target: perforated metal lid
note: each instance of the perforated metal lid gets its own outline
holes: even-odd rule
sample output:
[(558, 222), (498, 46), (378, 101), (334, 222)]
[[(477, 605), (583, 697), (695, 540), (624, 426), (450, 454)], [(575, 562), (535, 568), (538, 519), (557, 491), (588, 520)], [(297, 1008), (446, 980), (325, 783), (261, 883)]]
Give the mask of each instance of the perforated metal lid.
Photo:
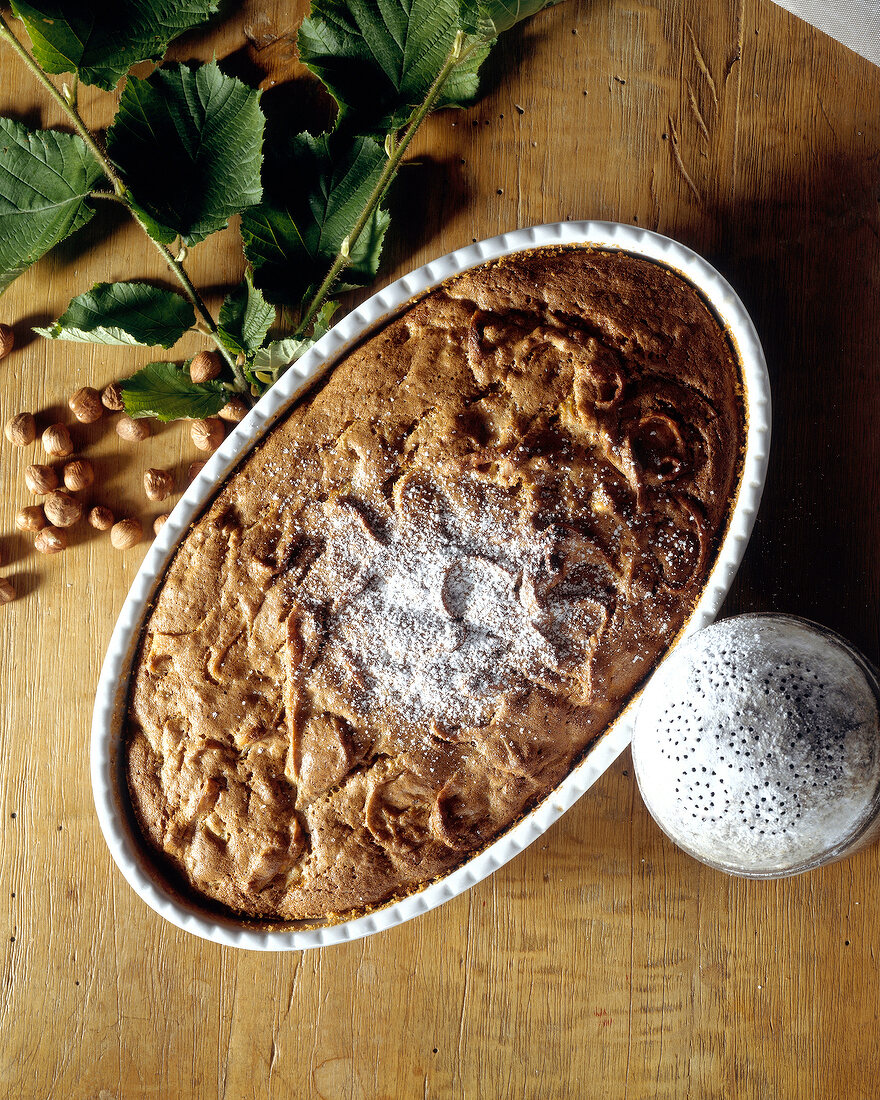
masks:
[(636, 716), (633, 743), (634, 766), (641, 792), (651, 815), (672, 840), (702, 861), (732, 873), (766, 877), (793, 874), (839, 856), (864, 839), (874, 820), (880, 818), (880, 691), (873, 669), (841, 638), (805, 620), (779, 615), (747, 615), (721, 621), (697, 633), (667, 659), (646, 688)]

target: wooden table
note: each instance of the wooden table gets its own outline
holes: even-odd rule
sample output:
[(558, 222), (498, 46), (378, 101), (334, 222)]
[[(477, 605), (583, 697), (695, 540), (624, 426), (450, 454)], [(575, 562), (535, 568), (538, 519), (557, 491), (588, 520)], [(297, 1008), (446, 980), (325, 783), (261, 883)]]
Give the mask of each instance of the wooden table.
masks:
[[(628, 754), (543, 838), (498, 874), (438, 911), (366, 941), (300, 954), (266, 956), (216, 947), (166, 925), (136, 897), (110, 862), (93, 810), (87, 772), (92, 694), (111, 627), (145, 549), (114, 552), (105, 536), (81, 528), (67, 553), (41, 559), (12, 527), (32, 451), (0, 450), (0, 549), (21, 598), (0, 610), (0, 972), (0, 1095), (59, 1100), (472, 1097), (477, 1098), (875, 1098), (879, 1089), (880, 848), (789, 882), (736, 881), (699, 866), (663, 839), (639, 800)], [(432, 119), (393, 199), (396, 219), (380, 278), (383, 282), (454, 247), (519, 226), (568, 218), (616, 219), (660, 230), (703, 252), (730, 279), (752, 312), (770, 360), (776, 410), (770, 476), (757, 529), (725, 611), (775, 609), (808, 615), (847, 635), (877, 661), (880, 545), (880, 71), (764, 0), (571, 0), (507, 36), (487, 66), (487, 92), (477, 107)], [(79, 384), (102, 385), (156, 357), (151, 352), (46, 342), (28, 335), (96, 279), (165, 276), (138, 233), (122, 220), (96, 219), (88, 230), (18, 280), (0, 303), (0, 319), (14, 323), (19, 346), (0, 366), (0, 419), (27, 408), (47, 424)], [(322, 110), (295, 58), (293, 38), (304, 5), (246, 0), (218, 27), (179, 42), (175, 55), (226, 58), (228, 69), (265, 86), (267, 110), (288, 110), (294, 127)], [(101, 424), (74, 432), (98, 465), (101, 501), (148, 518), (139, 481), (149, 465), (184, 467), (195, 456), (186, 429), (174, 424), (140, 447), (122, 443)], [(20, 63), (0, 54), (0, 109), (37, 125), (58, 123)], [(236, 236), (232, 229), (192, 252), (194, 280), (219, 291), (242, 271)], [(96, 125), (108, 122), (113, 99), (84, 90), (84, 112)]]

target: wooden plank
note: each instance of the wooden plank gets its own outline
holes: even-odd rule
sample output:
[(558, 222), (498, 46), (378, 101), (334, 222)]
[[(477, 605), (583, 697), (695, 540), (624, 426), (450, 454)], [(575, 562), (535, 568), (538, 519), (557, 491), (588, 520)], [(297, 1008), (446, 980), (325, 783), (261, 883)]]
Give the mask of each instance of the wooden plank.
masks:
[[(0, 552), (22, 598), (0, 610), (0, 1093), (26, 1099), (245, 1098), (572, 1097), (875, 1097), (878, 1066), (878, 850), (791, 882), (755, 883), (727, 879), (695, 864), (664, 839), (645, 813), (625, 756), (566, 817), (510, 866), (438, 911), (369, 940), (314, 952), (267, 956), (219, 948), (172, 929), (142, 905), (111, 865), (92, 809), (87, 763), (91, 703), (104, 647), (145, 547), (118, 554), (102, 536), (82, 530), (66, 554), (39, 560), (13, 530), (23, 467), (37, 451), (0, 450)], [(706, 253), (745, 297), (767, 348), (774, 380), (775, 441), (765, 505), (727, 610), (772, 608), (811, 615), (878, 655), (880, 443), (880, 217), (880, 71), (765, 0), (569, 0), (504, 38), (488, 65), (488, 92), (476, 107), (431, 119), (392, 197), (395, 219), (381, 281), (475, 239), (537, 222), (586, 217), (624, 220), (665, 232)], [(25, 407), (48, 419), (79, 383), (102, 384), (149, 361), (150, 352), (46, 343), (26, 335), (96, 279), (165, 275), (135, 229), (110, 215), (23, 276), (0, 301), (0, 319), (15, 323), (20, 348), (0, 364), (0, 420)], [(217, 56), (244, 78), (264, 82), (267, 109), (288, 111), (292, 129), (328, 118), (328, 106), (296, 61), (292, 38), (305, 5), (245, 0), (215, 26), (176, 45), (178, 58)], [(171, 465), (180, 473), (196, 455), (182, 426), (171, 426), (140, 447), (124, 444), (100, 425), (74, 430), (98, 466), (101, 501), (152, 518), (141, 497), (140, 476), (148, 465)], [(243, 268), (234, 228), (192, 251), (190, 269), (213, 303)], [(59, 122), (15, 59), (0, 54), (0, 110), (45, 126)], [(111, 118), (113, 99), (85, 89), (83, 112), (99, 126)]]

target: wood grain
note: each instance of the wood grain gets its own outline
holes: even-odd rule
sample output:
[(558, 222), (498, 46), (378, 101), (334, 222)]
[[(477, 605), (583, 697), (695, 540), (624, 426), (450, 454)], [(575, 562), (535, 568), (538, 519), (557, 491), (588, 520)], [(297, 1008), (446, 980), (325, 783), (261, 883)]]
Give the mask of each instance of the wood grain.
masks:
[[(66, 554), (42, 560), (12, 528), (29, 452), (0, 451), (0, 553), (21, 598), (0, 610), (0, 1094), (11, 1097), (92, 1100), (319, 1097), (328, 1100), (430, 1098), (876, 1098), (880, 1055), (878, 970), (880, 866), (876, 847), (841, 864), (784, 883), (737, 882), (703, 868), (670, 846), (644, 812), (626, 756), (539, 842), (488, 881), (428, 916), (362, 942), (299, 954), (266, 956), (218, 948), (170, 927), (143, 906), (111, 864), (92, 809), (87, 760), (91, 703), (103, 650), (144, 548), (116, 553), (105, 536), (81, 530)], [(708, 255), (745, 298), (765, 344), (774, 381), (775, 433), (766, 501), (727, 610), (776, 609), (818, 618), (878, 658), (880, 443), (880, 71), (765, 0), (570, 0), (505, 37), (487, 67), (488, 92), (478, 106), (431, 119), (392, 198), (396, 218), (381, 281), (477, 238), (542, 221), (590, 217), (634, 222), (676, 237)], [(149, 361), (151, 352), (48, 343), (27, 335), (96, 279), (165, 275), (134, 228), (105, 215), (14, 284), (0, 303), (0, 318), (15, 325), (19, 348), (0, 364), (0, 419), (28, 408), (46, 422), (80, 383), (103, 384)], [(224, 22), (175, 45), (177, 57), (219, 55), (228, 68), (266, 87), (266, 106), (296, 128), (328, 117), (328, 105), (296, 62), (293, 38), (303, 4), (230, 2)], [(124, 444), (102, 424), (74, 431), (99, 468), (101, 501), (151, 519), (139, 486), (145, 467), (170, 465), (180, 472), (195, 455), (183, 427), (170, 426), (144, 445)], [(214, 303), (243, 267), (234, 228), (194, 250), (190, 270)], [(0, 54), (0, 110), (33, 123), (58, 123), (16, 59)], [(98, 126), (110, 120), (113, 99), (84, 90), (84, 114)]]

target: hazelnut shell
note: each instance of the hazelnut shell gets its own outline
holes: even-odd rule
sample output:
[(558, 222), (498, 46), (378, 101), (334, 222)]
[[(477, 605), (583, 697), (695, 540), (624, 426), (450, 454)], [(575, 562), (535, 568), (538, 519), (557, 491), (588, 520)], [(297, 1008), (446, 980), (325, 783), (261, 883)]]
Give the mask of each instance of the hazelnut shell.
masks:
[(110, 542), (116, 549), (128, 549), (141, 541), (143, 534), (143, 529), (140, 521), (135, 518), (131, 517), (120, 520), (114, 524), (110, 530)]
[(39, 552), (45, 554), (54, 554), (63, 551), (67, 546), (67, 536), (65, 531), (54, 526), (47, 526), (37, 533), (34, 543), (35, 549)]
[(65, 464), (62, 471), (65, 488), (71, 491), (79, 491), (91, 486), (95, 481), (94, 469), (91, 462), (87, 459), (76, 459)]
[(174, 479), (169, 471), (156, 468), (149, 468), (144, 475), (144, 487), (147, 498), (154, 501), (160, 501), (166, 499), (174, 489)]
[(65, 528), (73, 526), (82, 516), (82, 503), (64, 489), (59, 489), (47, 494), (43, 504), (43, 509), (48, 522), (58, 528)]
[(11, 352), (15, 341), (13, 328), (6, 323), (0, 323), (0, 359), (4, 358)]
[(42, 434), (42, 445), (45, 451), (54, 457), (69, 457), (73, 452), (74, 448), (69, 429), (61, 422), (48, 426)]
[(110, 529), (113, 525), (115, 521), (115, 517), (110, 509), (104, 506), (94, 506), (89, 512), (87, 518), (88, 524), (97, 530), (102, 531)]
[(17, 446), (27, 446), (34, 442), (36, 435), (36, 427), (33, 415), (27, 411), (15, 415), (5, 424), (4, 433), (8, 441)]
[(144, 440), (151, 435), (151, 429), (149, 424), (146, 420), (140, 419), (135, 419), (127, 415), (122, 415), (116, 423), (116, 430), (118, 435), (123, 439), (132, 442), (139, 442)]
[(212, 452), (217, 449), (223, 441), (225, 433), (223, 422), (215, 416), (204, 420), (194, 420), (191, 425), (191, 437), (194, 444), (199, 450)]
[(222, 371), (222, 361), (216, 352), (204, 350), (198, 353), (192, 360), (189, 367), (192, 383), (202, 383), (216, 379)]
[(43, 495), (57, 488), (58, 484), (58, 477), (55, 467), (41, 464), (31, 464), (24, 470), (24, 479), (29, 490), (36, 495)]
[(124, 405), (122, 397), (122, 392), (119, 383), (114, 382), (105, 387), (101, 394), (101, 403), (109, 411), (117, 412), (124, 410)]
[(39, 531), (45, 527), (47, 523), (42, 506), (38, 505), (24, 506), (20, 509), (15, 518), (15, 524), (17, 529), (24, 531), (31, 531), (35, 532)]
[(100, 419), (104, 411), (100, 395), (97, 390), (91, 387), (81, 387), (68, 399), (68, 405), (76, 419), (82, 423), (92, 423)]

